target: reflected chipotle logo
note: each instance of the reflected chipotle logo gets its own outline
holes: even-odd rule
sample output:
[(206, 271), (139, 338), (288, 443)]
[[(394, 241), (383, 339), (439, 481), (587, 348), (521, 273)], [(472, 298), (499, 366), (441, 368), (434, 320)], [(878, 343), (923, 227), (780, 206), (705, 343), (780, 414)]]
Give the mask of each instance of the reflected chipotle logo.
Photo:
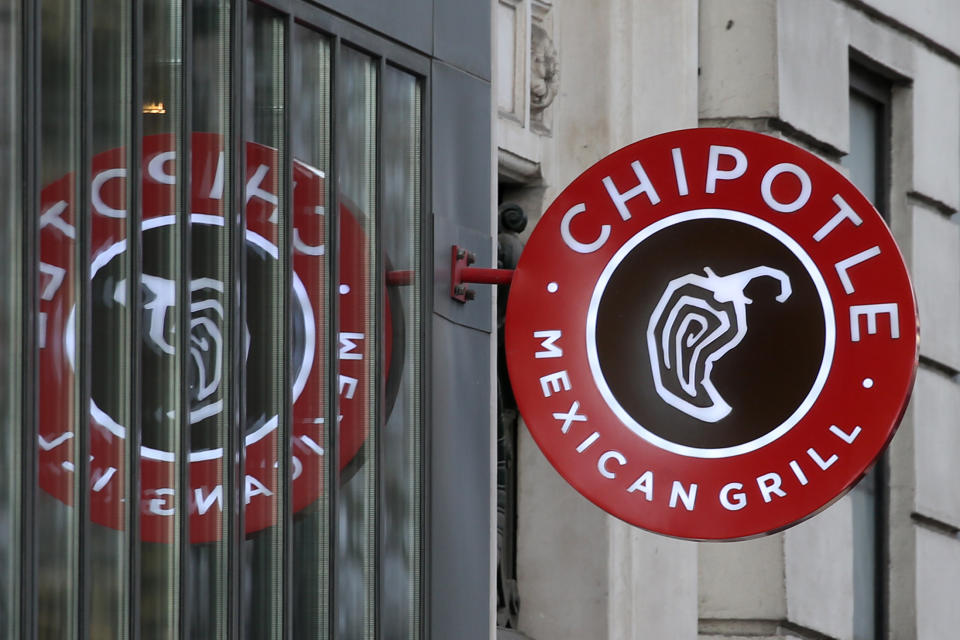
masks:
[(863, 475), (889, 441), (906, 407), (917, 364), (916, 304), (903, 260), (882, 218), (850, 182), (822, 160), (779, 139), (740, 130), (698, 129), (669, 133), (635, 143), (608, 156), (582, 174), (551, 205), (532, 234), (514, 276), (506, 321), (506, 348), (511, 379), (525, 422), (546, 456), (573, 486), (602, 508), (628, 522), (656, 532), (691, 539), (739, 539), (773, 532), (805, 519), (838, 498)]
[[(176, 199), (174, 139), (161, 134), (144, 138), (141, 309), (141, 528), (144, 541), (170, 541), (175, 502), (176, 459), (169, 444), (180, 423), (171, 397), (176, 393), (176, 275), (171, 257), (178, 230), (173, 212)], [(223, 228), (224, 155), (220, 136), (194, 133), (192, 165), (190, 318), (187, 360), (189, 396), (190, 530), (192, 542), (216, 540), (220, 537), (224, 499), (220, 421), (224, 420), (224, 329), (229, 312), (215, 250)], [(100, 525), (123, 529), (124, 441), (128, 430), (121, 413), (125, 402), (113, 363), (129, 301), (122, 263), (127, 249), (125, 149), (114, 149), (94, 157), (91, 190), (92, 370), (90, 416), (91, 518)], [(245, 471), (244, 490), (246, 531), (255, 532), (276, 522), (278, 419), (269, 396), (270, 328), (259, 311), (274, 306), (270, 283), (279, 267), (277, 243), (277, 152), (269, 147), (247, 143), (246, 212), (247, 317), (242, 336), (246, 379)], [(326, 420), (322, 409), (326, 383), (322, 344), (326, 305), (324, 175), (312, 166), (294, 162), (293, 287), (291, 294), (292, 474), (294, 510), (301, 510), (321, 495)], [(39, 375), (44, 386), (40, 397), (39, 480), (42, 488), (69, 505), (73, 489), (75, 438), (70, 411), (76, 368), (75, 320), (77, 311), (71, 266), (76, 258), (76, 213), (72, 201), (74, 176), (68, 175), (43, 189), (41, 200), (40, 331)], [(370, 385), (368, 360), (374, 347), (366, 333), (368, 304), (343, 302), (340, 315), (340, 467), (356, 462), (364, 444), (370, 414), (359, 393)], [(341, 256), (365, 255), (370, 247), (355, 214), (342, 206), (340, 220)], [(340, 296), (363, 295), (372, 277), (359, 260), (340, 260)], [(403, 330), (392, 322), (390, 296), (386, 296), (383, 371), (390, 371), (394, 331)]]

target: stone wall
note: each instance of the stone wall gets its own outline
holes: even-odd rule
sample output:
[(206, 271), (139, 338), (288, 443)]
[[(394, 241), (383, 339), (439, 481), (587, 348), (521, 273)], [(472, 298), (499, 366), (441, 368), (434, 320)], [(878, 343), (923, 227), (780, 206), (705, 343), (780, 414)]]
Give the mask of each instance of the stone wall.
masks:
[[(701, 125), (749, 128), (784, 137), (837, 164), (850, 149), (849, 96), (851, 58), (890, 84), (891, 133), (888, 178), (890, 224), (914, 278), (921, 324), (921, 361), (914, 395), (887, 456), (885, 620), (888, 638), (945, 638), (960, 635), (960, 535), (960, 385), (960, 231), (956, 223), (960, 187), (960, 4), (949, 0), (679, 0), (674, 2), (558, 0), (537, 3), (548, 10), (560, 75), (548, 133), (523, 131), (524, 123), (500, 117), (497, 136), (503, 178), (507, 170), (504, 158), (526, 169), (500, 185), (508, 196), (523, 201), (532, 220), (573, 177), (605, 155), (631, 141), (664, 131)], [(805, 523), (773, 536), (748, 542), (703, 544), (671, 540), (636, 530), (605, 515), (564, 483), (523, 431), (520, 440), (518, 562), (521, 631), (538, 640), (594, 638), (806, 638), (855, 640), (852, 557), (857, 543), (850, 495)], [(501, 33), (495, 33), (495, 56), (501, 55)]]

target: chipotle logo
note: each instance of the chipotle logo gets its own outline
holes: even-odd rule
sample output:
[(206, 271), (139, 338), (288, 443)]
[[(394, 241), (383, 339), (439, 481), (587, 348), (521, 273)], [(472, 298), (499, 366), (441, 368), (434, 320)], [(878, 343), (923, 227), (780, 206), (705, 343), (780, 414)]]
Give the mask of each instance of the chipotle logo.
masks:
[(524, 420), (546, 456), (574, 487), (605, 510), (637, 526), (669, 535), (693, 539), (739, 539), (773, 532), (805, 519), (837, 499), (863, 475), (889, 441), (905, 409), (918, 363), (916, 305), (903, 260), (882, 218), (852, 184), (821, 159), (781, 140), (751, 132), (698, 128), (666, 134), (635, 143), (608, 156), (582, 174), (551, 205), (532, 234), (514, 276), (507, 313), (506, 348), (511, 379)]
[[(606, 268), (590, 302), (596, 321), (589, 333), (588, 356), (605, 399), (621, 420), (642, 436), (667, 449), (691, 455), (715, 455), (757, 448), (791, 426), (822, 386), (831, 363), (835, 339), (832, 322), (825, 312), (832, 307), (821, 275), (789, 239), (755, 218), (717, 210), (680, 213), (634, 237)], [(638, 286), (637, 275), (653, 264), (661, 265), (647, 286)], [(636, 325), (636, 318), (649, 319)]]
[[(141, 389), (141, 531), (144, 541), (172, 541), (178, 462), (170, 444), (180, 422), (176, 404), (177, 285), (172, 249), (177, 243), (174, 137), (157, 135), (144, 137), (142, 199), (141, 370), (135, 374)], [(221, 535), (224, 506), (222, 428), (224, 405), (227, 305), (226, 286), (212, 248), (222, 239), (225, 159), (220, 135), (196, 133), (192, 137), (191, 269), (187, 360), (190, 427), (188, 449), (190, 533), (193, 542), (215, 541)], [(125, 403), (114, 366), (130, 301), (123, 267), (129, 230), (125, 213), (126, 151), (120, 147), (93, 158), (91, 193), (91, 401), (89, 409), (90, 507), (93, 522), (118, 529), (124, 526), (125, 441), (128, 425), (122, 414)], [(248, 534), (276, 523), (278, 509), (279, 421), (268, 378), (271, 329), (261, 310), (272, 308), (279, 268), (277, 197), (279, 180), (277, 151), (268, 147), (247, 142), (245, 183), (247, 227), (244, 231), (247, 315), (241, 334), (246, 383), (245, 465), (242, 490)], [(322, 495), (327, 422), (323, 402), (328, 376), (322, 345), (325, 330), (328, 280), (325, 265), (325, 179), (321, 171), (295, 160), (294, 169), (290, 358), (292, 499), (295, 512), (312, 504)], [(71, 410), (77, 366), (75, 275), (77, 223), (72, 174), (45, 187), (41, 195), (39, 377), (43, 382), (39, 410), (39, 486), (68, 505), (72, 502), (77, 435)], [(372, 409), (361, 392), (372, 384), (370, 362), (375, 345), (368, 334), (372, 304), (347, 300), (368, 291), (375, 275), (353, 257), (371, 250), (357, 213), (341, 205), (340, 227), (339, 408), (339, 459), (341, 468), (361, 461)], [(386, 372), (387, 411), (396, 393), (397, 345), (402, 345), (402, 314), (393, 314), (397, 296), (384, 292), (382, 371)]]

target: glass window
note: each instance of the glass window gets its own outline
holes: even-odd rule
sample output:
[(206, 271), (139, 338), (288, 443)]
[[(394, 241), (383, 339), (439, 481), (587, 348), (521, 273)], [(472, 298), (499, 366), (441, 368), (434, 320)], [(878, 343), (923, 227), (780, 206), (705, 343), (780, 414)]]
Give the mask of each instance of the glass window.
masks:
[(851, 180), (885, 216), (882, 168), (882, 161), (884, 148), (883, 129), (884, 105), (877, 100), (861, 92), (855, 90), (850, 92), (850, 153), (843, 157), (841, 164), (849, 170)]
[(129, 225), (128, 153), (131, 131), (131, 20), (129, 3), (119, 0), (96, 0), (89, 5), (93, 21), (92, 66), (99, 71), (92, 76), (92, 131), (90, 167), (91, 207), (89, 211), (90, 225), (90, 394), (89, 444), (91, 477), (88, 520), (90, 612), (89, 633), (96, 637), (119, 637), (126, 634), (131, 591), (128, 578), (130, 550), (133, 543), (128, 530), (130, 493), (124, 476), (132, 463), (130, 446), (110, 447), (110, 443), (133, 424), (133, 397), (131, 308), (124, 303), (132, 298), (133, 285)]
[[(244, 550), (242, 619), (245, 638), (281, 638), (283, 633), (284, 583), (286, 578), (285, 553), (287, 486), (282, 475), (289, 459), (289, 445), (283, 449), (290, 428), (289, 385), (290, 327), (302, 318), (288, 318), (292, 302), (286, 272), (291, 261), (288, 248), (289, 210), (285, 89), (286, 21), (282, 16), (260, 5), (248, 3), (246, 33), (249, 51), (246, 57), (244, 105), (247, 172), (245, 224), (246, 262), (245, 319), (249, 341), (245, 360), (246, 404), (245, 409), (244, 506), (247, 537)], [(255, 585), (275, 585), (267, 590)]]
[(305, 317), (303, 339), (292, 345), (294, 367), (298, 372), (293, 390), (292, 482), (294, 519), (293, 540), (293, 637), (327, 637), (329, 628), (329, 585), (330, 539), (328, 523), (330, 508), (328, 487), (330, 475), (331, 428), (328, 419), (328, 383), (329, 297), (331, 288), (328, 282), (329, 213), (327, 209), (330, 168), (330, 44), (327, 37), (298, 24), (293, 31), (292, 112), (292, 144), (294, 160), (293, 246), (294, 298), (302, 301)]
[(380, 382), (376, 337), (378, 332), (377, 311), (379, 305), (376, 274), (377, 218), (377, 99), (378, 69), (374, 59), (344, 45), (340, 51), (338, 107), (339, 247), (339, 414), (340, 497), (338, 519), (336, 631), (343, 637), (373, 638), (375, 621), (377, 440), (379, 433), (376, 421), (378, 386)]
[(236, 536), (235, 504), (224, 504), (223, 494), (236, 484), (232, 466), (223, 462), (224, 452), (230, 451), (238, 403), (234, 354), (238, 352), (240, 336), (234, 319), (237, 305), (235, 288), (230, 286), (236, 257), (232, 251), (237, 230), (228, 223), (234, 200), (234, 149), (229, 143), (234, 127), (231, 111), (231, 2), (227, 0), (193, 0), (191, 45), (194, 63), (189, 75), (192, 98), (190, 149), (191, 200), (189, 234), (189, 357), (186, 364), (189, 400), (189, 441), (190, 551), (184, 588), (191, 637), (215, 639), (231, 637), (226, 615), (210, 615), (211, 611), (229, 611), (230, 543)]
[(77, 512), (78, 484), (75, 480), (79, 439), (86, 436), (86, 412), (80, 403), (80, 372), (85, 365), (82, 334), (86, 309), (82, 305), (82, 247), (84, 231), (79, 212), (78, 179), (81, 174), (80, 141), (80, 26), (79, 5), (67, 0), (43, 0), (41, 6), (41, 68), (40, 158), (42, 182), (38, 276), (40, 290), (38, 344), (38, 395), (39, 485), (45, 490), (39, 494), (36, 506), (36, 529), (57, 533), (46, 538), (36, 557), (37, 608), (45, 614), (38, 618), (37, 631), (40, 638), (76, 638), (80, 569), (80, 520)]
[(397, 638), (417, 638), (421, 622), (420, 579), (422, 536), (419, 525), (422, 514), (422, 349), (420, 310), (422, 306), (421, 235), (421, 116), (422, 88), (418, 77), (386, 65), (383, 76), (383, 131), (382, 222), (383, 250), (381, 261), (386, 287), (381, 339), (386, 377), (382, 393), (386, 418), (381, 431), (383, 489), (379, 503), (382, 525), (381, 558), (381, 625)]
[(142, 189), (141, 270), (139, 290), (141, 353), (139, 377), (140, 402), (140, 504), (140, 632), (143, 638), (164, 638), (174, 635), (184, 620), (181, 608), (183, 564), (184, 526), (181, 504), (187, 489), (183, 470), (188, 444), (184, 438), (184, 424), (190, 417), (183, 386), (186, 339), (183, 310), (186, 279), (189, 275), (188, 248), (190, 221), (184, 195), (188, 151), (185, 147), (184, 44), (182, 5), (180, 0), (159, 0), (143, 4), (143, 26)]

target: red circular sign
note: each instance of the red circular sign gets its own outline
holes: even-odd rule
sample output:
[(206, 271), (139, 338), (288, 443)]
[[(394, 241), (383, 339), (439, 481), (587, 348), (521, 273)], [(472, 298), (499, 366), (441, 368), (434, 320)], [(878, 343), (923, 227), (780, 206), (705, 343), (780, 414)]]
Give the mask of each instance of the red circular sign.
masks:
[(694, 129), (664, 134), (629, 145), (593, 165), (561, 193), (544, 214), (527, 243), (513, 278), (506, 319), (506, 352), (512, 387), (530, 432), (551, 463), (583, 495), (608, 512), (636, 526), (675, 537), (706, 540), (740, 539), (775, 532), (813, 515), (851, 489), (881, 453), (899, 424), (912, 389), (918, 358), (916, 304), (904, 262), (884, 221), (864, 196), (839, 172), (812, 154), (779, 139), (739, 130)]
[[(172, 541), (177, 471), (175, 455), (165, 447), (171, 429), (179, 428), (177, 415), (169, 405), (170, 356), (174, 355), (175, 273), (164, 250), (172, 245), (176, 219), (175, 141), (172, 135), (154, 135), (143, 138), (142, 227), (143, 297), (141, 391), (141, 533), (144, 541)], [(209, 247), (221, 239), (215, 234), (224, 224), (224, 156), (221, 136), (197, 132), (192, 136), (191, 268), (189, 501), (191, 541), (202, 542), (220, 539), (224, 504), (222, 453), (214, 420), (222, 411), (222, 375), (225, 290)], [(120, 402), (108, 359), (126, 306), (120, 263), (126, 248), (126, 150), (120, 147), (93, 157), (91, 193), (92, 379), (90, 414), (90, 509), (93, 522), (118, 529), (124, 528), (125, 426), (119, 416)], [(295, 160), (293, 205), (292, 396), (291, 470), (294, 511), (298, 511), (318, 500), (323, 488), (325, 362), (322, 341), (326, 323), (325, 184), (323, 172)], [(40, 247), (40, 325), (39, 377), (43, 382), (39, 410), (39, 485), (66, 504), (72, 503), (75, 450), (71, 400), (75, 383), (74, 276), (76, 229), (72, 173), (43, 188), (41, 198)], [(266, 398), (266, 384), (258, 377), (267, 367), (267, 327), (258, 325), (258, 313), (248, 312), (246, 321), (247, 413), (244, 482), (246, 532), (258, 531), (275, 523), (277, 515), (278, 417)], [(370, 408), (361, 392), (371, 384), (368, 362), (375, 344), (365, 335), (370, 305), (341, 298), (339, 326), (341, 339), (339, 457), (341, 469), (354, 460), (366, 440)], [(247, 142), (245, 241), (248, 279), (265, 282), (271, 269), (277, 268), (278, 155), (275, 149)], [(357, 213), (340, 206), (340, 295), (364, 295), (373, 276), (356, 257), (371, 250)], [(390, 310), (391, 297), (385, 293), (383, 372), (390, 372), (395, 331), (403, 329)], [(271, 306), (269, 286), (247, 288), (247, 310)]]

